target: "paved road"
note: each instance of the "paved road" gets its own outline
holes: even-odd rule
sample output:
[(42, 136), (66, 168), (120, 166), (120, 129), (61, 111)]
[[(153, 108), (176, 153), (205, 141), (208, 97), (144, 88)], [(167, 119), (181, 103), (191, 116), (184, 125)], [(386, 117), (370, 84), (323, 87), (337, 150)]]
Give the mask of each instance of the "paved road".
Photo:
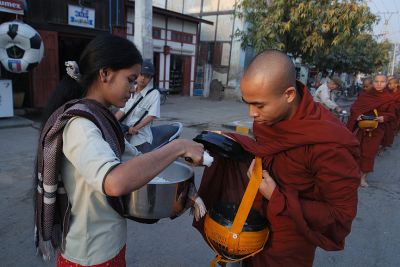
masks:
[[(400, 266), (400, 232), (399, 228), (400, 216), (398, 209), (400, 205), (400, 182), (398, 158), (400, 158), (400, 142), (398, 137), (394, 146), (377, 159), (376, 170), (369, 178), (370, 188), (360, 189), (358, 214), (353, 226), (352, 232), (347, 240), (345, 252), (332, 252), (318, 251), (314, 266), (373, 267), (373, 266), (392, 267)], [(19, 267), (54, 266), (54, 263), (45, 264), (36, 256), (33, 247), (33, 228), (31, 195), (32, 173), (37, 134), (37, 130), (31, 127), (0, 129), (0, 243), (0, 267), (15, 266)], [(183, 267), (190, 266), (199, 267), (208, 266), (210, 260), (214, 255), (191, 225), (191, 216), (186, 213), (175, 220), (164, 219), (153, 225), (147, 225), (129, 222), (128, 234), (127, 257), (128, 266), (139, 267)], [(162, 108), (163, 120), (159, 123), (176, 120), (182, 121), (185, 126), (183, 137), (192, 138), (204, 128), (220, 129), (222, 124), (229, 121), (246, 119), (246, 105), (232, 100), (217, 102), (194, 98), (181, 98), (171, 97)], [(202, 169), (196, 168), (196, 184), (200, 181)]]

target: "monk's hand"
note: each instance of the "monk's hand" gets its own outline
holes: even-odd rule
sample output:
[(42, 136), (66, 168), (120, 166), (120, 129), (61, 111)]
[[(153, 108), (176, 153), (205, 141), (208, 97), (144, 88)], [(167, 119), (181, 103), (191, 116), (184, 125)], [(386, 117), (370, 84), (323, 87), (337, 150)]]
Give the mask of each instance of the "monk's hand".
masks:
[(253, 159), (251, 163), (247, 172), (248, 179), (249, 177), (250, 179), (254, 168), (255, 163), (255, 159)]
[(379, 123), (383, 123), (384, 121), (384, 117), (383, 116), (380, 116), (376, 117), (376, 119)]
[(271, 197), (276, 187), (276, 183), (266, 170), (263, 170), (263, 177), (259, 188), (259, 192), (267, 199), (269, 200)]
[(362, 119), (363, 114), (362, 114), (357, 117), (357, 121), (361, 121)]

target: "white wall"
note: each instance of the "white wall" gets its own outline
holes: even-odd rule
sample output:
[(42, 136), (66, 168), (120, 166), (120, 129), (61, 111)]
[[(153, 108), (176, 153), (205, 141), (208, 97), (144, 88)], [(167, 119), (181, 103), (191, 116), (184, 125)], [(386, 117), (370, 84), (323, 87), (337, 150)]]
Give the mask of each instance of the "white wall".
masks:
[(153, 27), (164, 28), (165, 28), (166, 23), (165, 22), (165, 17), (157, 14), (153, 14)]
[(183, 23), (182, 20), (175, 19), (173, 18), (169, 18), (168, 21), (168, 30), (182, 31), (183, 27)]
[(201, 17), (205, 20), (207, 20), (213, 22), (213, 25), (206, 24), (202, 24), (201, 26), (200, 39), (202, 41), (214, 41), (215, 37), (216, 14), (211, 16), (207, 16)]
[[(195, 72), (195, 64), (196, 46), (197, 38), (196, 40), (197, 24), (195, 23), (189, 22), (173, 18), (168, 18), (167, 32), (165, 29), (166, 27), (166, 21), (164, 16), (156, 14), (153, 14), (153, 27), (161, 28), (161, 40), (157, 39), (153, 39), (153, 52), (157, 52), (160, 53), (159, 82), (158, 86), (169, 89), (170, 63), (171, 56), (163, 54), (165, 45), (170, 46), (170, 53), (180, 55), (191, 56), (190, 89), (190, 95), (193, 95)], [(193, 44), (182, 43), (171, 41), (171, 30), (193, 34)], [(134, 21), (134, 13), (132, 8), (128, 8), (127, 15), (127, 38), (133, 42), (134, 38), (132, 30), (132, 24)], [(153, 0), (153, 6), (158, 6), (165, 9), (162, 5), (166, 1), (159, 1)]]
[(185, 21), (184, 23), (183, 32), (194, 34), (196, 34), (197, 30), (197, 25), (196, 23), (192, 23), (188, 22)]

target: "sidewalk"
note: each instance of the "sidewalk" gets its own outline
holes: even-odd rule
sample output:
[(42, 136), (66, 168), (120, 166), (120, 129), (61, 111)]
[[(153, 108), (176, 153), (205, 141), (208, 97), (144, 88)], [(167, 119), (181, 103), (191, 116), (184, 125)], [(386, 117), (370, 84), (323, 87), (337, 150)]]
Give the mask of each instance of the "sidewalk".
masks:
[(231, 124), (238, 121), (247, 122), (250, 126), (253, 120), (248, 117), (248, 110), (247, 105), (237, 100), (230, 99), (219, 101), (215, 101), (200, 97), (192, 97), (170, 96), (169, 97), (165, 105), (161, 105), (161, 118), (156, 121), (156, 124), (169, 122), (172, 121), (180, 121), (185, 127), (196, 128), (202, 130), (206, 129), (219, 130), (222, 128), (235, 129)]
[(33, 123), (34, 122), (26, 118), (18, 116), (12, 116), (14, 117), (4, 118), (0, 118), (0, 129), (9, 128), (23, 127), (32, 126)]
[[(222, 128), (234, 130), (236, 126), (240, 126), (252, 129), (252, 120), (248, 115), (248, 109), (246, 104), (237, 100), (231, 99), (216, 101), (201, 97), (184, 97), (176, 95), (170, 95), (164, 105), (161, 105), (161, 118), (155, 121), (155, 125), (175, 121), (181, 122), (185, 127), (196, 128), (202, 130), (206, 129), (219, 130)], [(38, 122), (34, 121), (21, 116), (15, 116), (8, 118), (0, 118), (0, 129), (5, 128), (10, 128), (32, 126)], [(349, 110), (351, 105), (357, 98), (348, 98), (340, 97), (337, 103), (345, 109)]]

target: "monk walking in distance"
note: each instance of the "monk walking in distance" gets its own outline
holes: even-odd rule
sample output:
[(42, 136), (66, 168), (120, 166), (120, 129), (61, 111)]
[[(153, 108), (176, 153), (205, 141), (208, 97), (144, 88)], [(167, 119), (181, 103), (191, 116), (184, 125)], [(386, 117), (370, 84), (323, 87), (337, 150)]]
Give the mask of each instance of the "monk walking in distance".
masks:
[[(361, 186), (368, 187), (368, 184), (366, 180), (367, 174), (374, 170), (374, 162), (381, 145), (385, 146), (390, 145), (393, 140), (394, 133), (393, 124), (396, 118), (396, 109), (394, 100), (386, 88), (387, 84), (387, 78), (384, 74), (379, 74), (374, 77), (373, 84), (374, 88), (369, 91), (361, 93), (353, 104), (350, 111), (350, 116), (347, 125), (348, 129), (354, 133), (360, 142), (361, 154), (360, 166), (362, 173), (361, 182)], [(358, 127), (358, 121), (362, 119), (362, 115), (374, 116), (378, 123), (378, 127), (375, 129), (362, 129)]]

